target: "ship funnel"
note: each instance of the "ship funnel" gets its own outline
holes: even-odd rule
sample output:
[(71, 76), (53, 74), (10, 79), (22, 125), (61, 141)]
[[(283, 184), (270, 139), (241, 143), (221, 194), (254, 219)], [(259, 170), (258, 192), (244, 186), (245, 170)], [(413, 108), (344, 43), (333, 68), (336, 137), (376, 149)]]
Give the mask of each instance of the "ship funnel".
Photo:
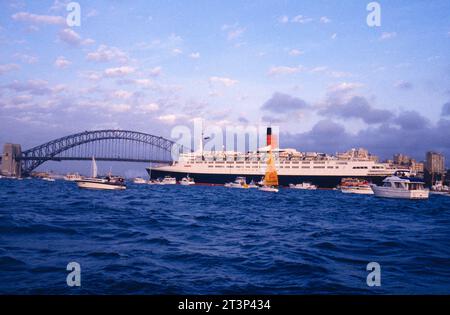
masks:
[(272, 143), (272, 129), (271, 127), (267, 127), (266, 137), (267, 135), (266, 142), (267, 146), (270, 146)]

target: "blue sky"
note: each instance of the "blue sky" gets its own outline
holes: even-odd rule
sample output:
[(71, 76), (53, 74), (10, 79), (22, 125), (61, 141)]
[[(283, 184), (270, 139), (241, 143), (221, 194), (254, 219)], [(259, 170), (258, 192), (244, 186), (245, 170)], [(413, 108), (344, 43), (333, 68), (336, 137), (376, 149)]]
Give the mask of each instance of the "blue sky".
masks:
[(1, 1), (0, 9), (0, 143), (9, 142), (21, 143), (25, 148), (81, 130), (108, 128), (131, 129), (169, 137), (171, 128), (177, 125), (191, 126), (194, 118), (203, 118), (208, 125), (260, 124), (269, 123), (280, 125), (281, 143), (301, 150), (333, 152), (363, 145), (384, 158), (401, 151), (422, 160), (426, 150), (442, 151), (450, 156), (449, 128), (450, 124), (450, 1), (377, 1), (381, 6), (381, 27), (369, 27), (366, 22), (368, 1), (78, 1), (81, 7), (81, 26), (69, 27), (65, 22), (67, 1)]

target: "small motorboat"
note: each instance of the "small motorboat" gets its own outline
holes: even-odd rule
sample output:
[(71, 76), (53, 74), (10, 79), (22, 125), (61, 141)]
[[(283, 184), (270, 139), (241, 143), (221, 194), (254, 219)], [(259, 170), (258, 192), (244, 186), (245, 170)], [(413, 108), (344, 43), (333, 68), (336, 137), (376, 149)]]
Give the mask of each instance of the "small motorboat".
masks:
[(133, 183), (136, 184), (146, 184), (147, 182), (146, 180), (140, 177), (137, 177), (133, 179)]
[(243, 189), (249, 188), (249, 187), (246, 182), (246, 178), (244, 177), (236, 177), (235, 181), (233, 182), (227, 183), (223, 186), (230, 188), (245, 188)]
[(279, 192), (279, 189), (278, 189), (273, 186), (262, 186), (258, 188), (258, 190), (268, 192)]
[(289, 187), (292, 189), (309, 190), (316, 190), (317, 188), (317, 186), (312, 184), (313, 183), (308, 182), (304, 182), (300, 184), (289, 184)]
[(366, 180), (355, 178), (343, 178), (340, 185), (340, 189), (342, 193), (364, 194), (370, 194), (370, 195), (374, 194), (374, 193), (368, 181)]
[(255, 183), (253, 179), (252, 179), (250, 183), (248, 184), (248, 188), (258, 188), (259, 186)]
[(436, 181), (434, 185), (431, 186), (430, 194), (439, 195), (450, 195), (450, 187), (444, 184), (443, 181)]
[(188, 175), (187, 177), (183, 177), (181, 181), (180, 180), (180, 184), (184, 186), (195, 185), (195, 183), (194, 179), (189, 177)]
[(158, 180), (157, 184), (158, 183), (160, 185), (173, 185), (177, 184), (176, 178), (174, 177), (166, 176), (162, 179)]
[(424, 187), (424, 182), (420, 179), (409, 178), (405, 177), (391, 176), (383, 180), (383, 185), (381, 186), (373, 185), (371, 186), (375, 196), (380, 197), (390, 198), (411, 199), (429, 199), (429, 190)]
[(42, 177), (42, 180), (50, 182), (55, 182), (55, 179), (50, 177)]

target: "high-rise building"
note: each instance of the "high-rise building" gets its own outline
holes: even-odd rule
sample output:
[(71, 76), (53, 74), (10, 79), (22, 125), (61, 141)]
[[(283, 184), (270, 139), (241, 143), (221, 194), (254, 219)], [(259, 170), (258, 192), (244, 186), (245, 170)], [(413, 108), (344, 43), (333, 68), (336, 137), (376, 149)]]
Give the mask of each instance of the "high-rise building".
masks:
[(412, 164), (413, 160), (408, 156), (403, 154), (396, 154), (393, 156), (394, 164), (400, 165), (404, 165), (408, 166)]
[(429, 173), (434, 174), (444, 174), (445, 172), (445, 160), (444, 155), (439, 153), (430, 151), (426, 153), (426, 169)]

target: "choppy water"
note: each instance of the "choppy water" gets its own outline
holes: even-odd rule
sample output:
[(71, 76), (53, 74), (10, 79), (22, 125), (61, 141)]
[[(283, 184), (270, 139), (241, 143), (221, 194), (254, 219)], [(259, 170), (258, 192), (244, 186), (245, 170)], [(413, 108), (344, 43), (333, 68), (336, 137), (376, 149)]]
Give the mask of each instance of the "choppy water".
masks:
[[(201, 187), (130, 185), (126, 191), (97, 191), (79, 190), (74, 183), (59, 181), (53, 183), (35, 179), (19, 181), (1, 179), (0, 184), (0, 294), (204, 294), (209, 293), (264, 294), (346, 293), (369, 294), (411, 294), (450, 293), (450, 197), (433, 196), (427, 201), (377, 199), (372, 196), (344, 195), (337, 191), (302, 191), (285, 189), (276, 195), (255, 190), (240, 190), (221, 187)], [(81, 288), (71, 288), (66, 285), (66, 266), (71, 260), (81, 264)], [(366, 285), (366, 264), (373, 261), (381, 264), (381, 287), (371, 288)]]

